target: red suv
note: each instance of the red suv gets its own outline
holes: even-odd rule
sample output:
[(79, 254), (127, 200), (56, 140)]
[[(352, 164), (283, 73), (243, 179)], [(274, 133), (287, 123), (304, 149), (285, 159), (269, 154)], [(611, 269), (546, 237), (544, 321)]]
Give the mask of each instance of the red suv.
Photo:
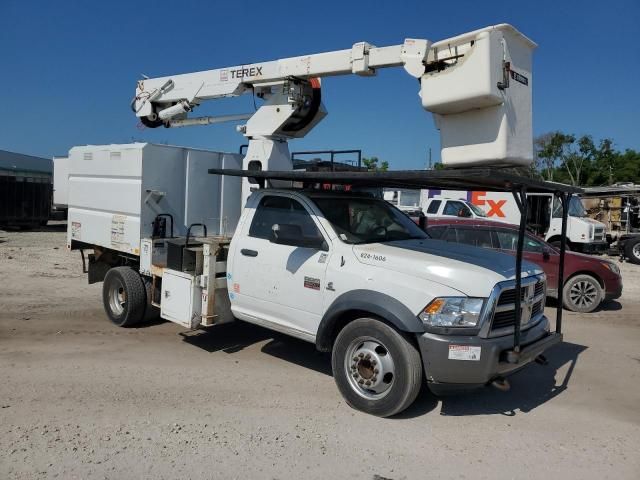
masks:
[[(602, 259), (574, 252), (566, 252), (564, 273), (565, 277), (565, 285), (563, 303), (566, 309), (578, 312), (592, 312), (603, 302), (609, 301), (620, 297), (622, 292), (622, 281), (618, 264)], [(518, 238), (518, 227), (504, 223), (477, 219), (433, 219), (428, 221), (427, 231), (432, 238), (499, 250), (515, 255)], [(559, 250), (530, 233), (526, 233), (523, 248), (523, 258), (539, 265), (546, 272), (548, 289), (547, 294), (557, 299), (558, 293), (558, 278)]]

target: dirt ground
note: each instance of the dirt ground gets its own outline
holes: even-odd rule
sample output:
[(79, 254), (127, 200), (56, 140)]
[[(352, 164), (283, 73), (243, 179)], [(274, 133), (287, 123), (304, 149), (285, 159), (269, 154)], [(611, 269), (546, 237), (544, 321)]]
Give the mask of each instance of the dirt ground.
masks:
[(112, 327), (102, 311), (101, 285), (87, 285), (78, 252), (66, 252), (64, 226), (52, 226), (37, 232), (0, 232), (0, 478), (121, 479), (138, 478), (324, 478), (406, 479), (421, 478), (523, 478), (640, 479), (640, 266), (622, 264), (625, 291), (621, 299), (597, 313), (582, 315), (565, 312), (565, 343), (549, 352), (550, 366), (531, 365), (511, 378), (512, 390), (504, 393), (488, 388), (475, 394), (437, 399), (425, 390), (415, 404), (397, 418), (380, 419), (351, 410), (342, 400), (331, 377), (329, 355), (317, 353), (313, 345), (240, 322), (204, 331), (191, 332), (168, 322), (132, 329)]

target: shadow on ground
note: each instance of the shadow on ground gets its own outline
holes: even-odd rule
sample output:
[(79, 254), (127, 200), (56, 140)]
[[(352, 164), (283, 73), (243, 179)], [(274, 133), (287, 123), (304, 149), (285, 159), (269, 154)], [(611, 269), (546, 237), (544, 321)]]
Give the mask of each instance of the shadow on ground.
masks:
[[(514, 417), (518, 412), (527, 413), (559, 395), (568, 388), (572, 374), (579, 356), (587, 347), (582, 345), (565, 342), (546, 351), (547, 365), (530, 364), (509, 378), (511, 389), (505, 393), (489, 386), (474, 392), (453, 396), (435, 397), (425, 386), (412, 406), (393, 419), (412, 419), (434, 410), (441, 403), (440, 415), (461, 416), (496, 414)], [(261, 347), (261, 352), (308, 369), (331, 376), (331, 367), (330, 354), (318, 352), (313, 344), (237, 320), (230, 324), (222, 325), (211, 330), (183, 333), (182, 337), (185, 342), (212, 353), (220, 351), (231, 354), (258, 343), (267, 342)], [(568, 368), (562, 378), (557, 379), (558, 370), (568, 365)]]

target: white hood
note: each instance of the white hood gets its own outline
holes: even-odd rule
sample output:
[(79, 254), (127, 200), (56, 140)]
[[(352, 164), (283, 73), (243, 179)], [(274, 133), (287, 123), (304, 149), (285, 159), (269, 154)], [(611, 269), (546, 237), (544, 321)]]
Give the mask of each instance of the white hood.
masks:
[[(363, 263), (402, 273), (442, 284), (455, 289), (468, 296), (487, 297), (495, 284), (502, 281), (515, 278), (515, 257), (488, 249), (430, 239), (416, 239), (372, 244), (354, 245), (353, 250), (358, 260)], [(536, 264), (522, 260), (522, 277), (543, 273)]]

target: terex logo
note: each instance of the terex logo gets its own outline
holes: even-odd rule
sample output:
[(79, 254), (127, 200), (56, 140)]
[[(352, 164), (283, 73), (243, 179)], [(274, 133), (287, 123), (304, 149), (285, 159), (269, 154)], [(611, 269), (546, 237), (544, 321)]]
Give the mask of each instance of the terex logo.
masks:
[(505, 214), (502, 209), (506, 203), (506, 200), (495, 200), (485, 199), (486, 193), (485, 191), (475, 191), (471, 193), (471, 198), (470, 200), (472, 204), (482, 207), (483, 206), (488, 206), (487, 215), (489, 217), (497, 217), (504, 218)]
[(230, 70), (231, 78), (237, 78), (252, 77), (262, 75), (262, 67), (252, 67), (250, 68), (244, 68), (234, 69)]

